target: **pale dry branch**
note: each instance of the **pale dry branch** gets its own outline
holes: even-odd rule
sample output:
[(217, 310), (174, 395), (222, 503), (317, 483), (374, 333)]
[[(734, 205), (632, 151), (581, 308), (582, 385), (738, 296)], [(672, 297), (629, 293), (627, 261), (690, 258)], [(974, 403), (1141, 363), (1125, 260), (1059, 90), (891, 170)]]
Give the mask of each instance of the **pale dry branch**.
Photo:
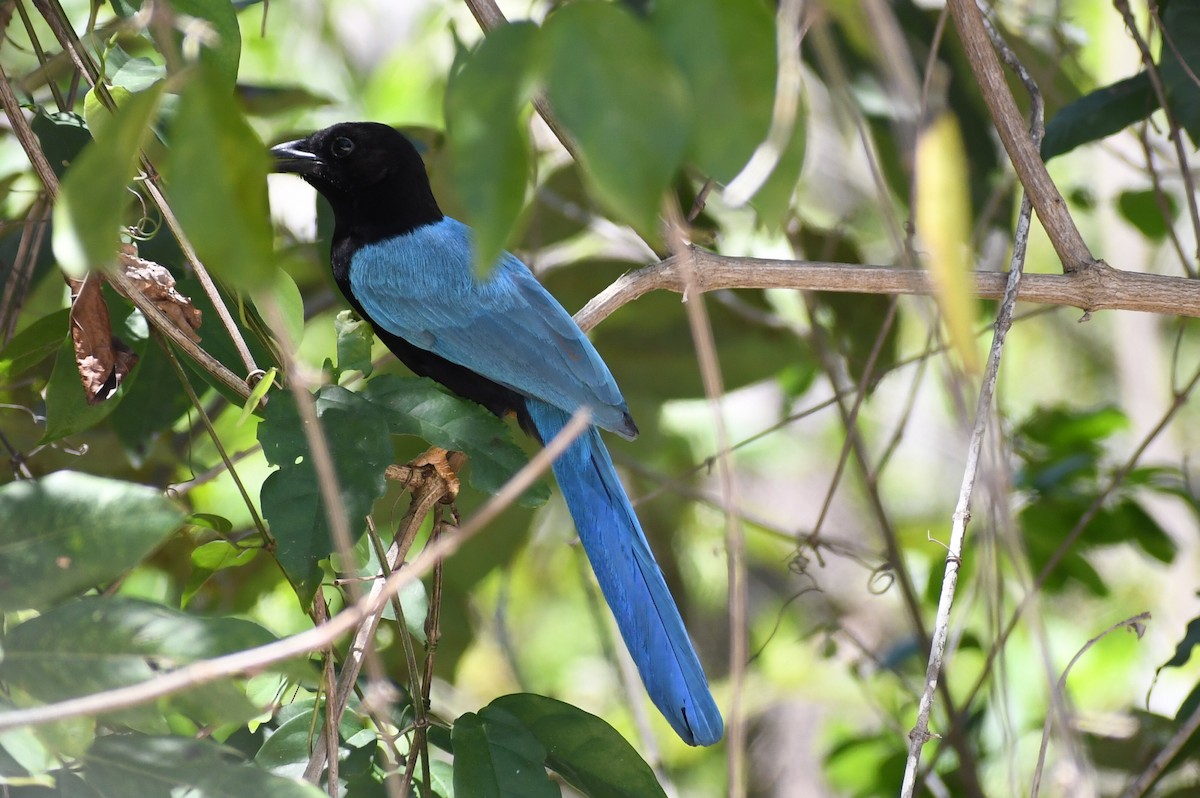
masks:
[[(818, 261), (778, 260), (725, 256), (693, 246), (687, 251), (695, 273), (694, 290), (706, 292), (724, 289), (763, 289), (774, 288), (888, 295), (933, 295), (933, 281), (926, 271), (901, 268)], [(1200, 280), (1118, 270), (1101, 261), (1095, 261), (1067, 275), (1028, 274), (1023, 278), (1017, 299), (1024, 302), (1077, 307), (1087, 313), (1103, 310), (1130, 310), (1188, 317), (1200, 317)], [(680, 271), (678, 255), (624, 274), (574, 315), (577, 322), (585, 331), (593, 328), (619, 308), (656, 289), (683, 293), (686, 286)], [(979, 271), (972, 275), (974, 293), (984, 299), (1002, 299), (1007, 278), (1004, 272)]]
[(1032, 203), (1027, 192), (1023, 198), (1014, 244), (1006, 293), (998, 314), (993, 338), (977, 402), (975, 419), (968, 444), (967, 459), (957, 505), (954, 513), (950, 540), (947, 548), (946, 565), (935, 621), (923, 693), (919, 701), (917, 721), (909, 735), (909, 748), (900, 796), (910, 798), (914, 793), (922, 748), (930, 738), (929, 726), (933, 697), (942, 668), (949, 627), (949, 617), (957, 586), (958, 575), (961, 568), (966, 529), (970, 519), (970, 506), (984, 438), (992, 411), (992, 404), (1004, 342), (1010, 327), (1023, 273), (1023, 267), (1032, 212)]

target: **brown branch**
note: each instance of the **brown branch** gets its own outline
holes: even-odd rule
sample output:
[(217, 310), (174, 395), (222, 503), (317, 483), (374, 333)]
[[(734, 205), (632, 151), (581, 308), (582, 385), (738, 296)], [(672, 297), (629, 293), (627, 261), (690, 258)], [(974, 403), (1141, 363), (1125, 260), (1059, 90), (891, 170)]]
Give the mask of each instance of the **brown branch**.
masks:
[(1018, 109), (986, 30), (981, 12), (974, 0), (949, 0), (947, 4), (953, 18), (970, 64), (1002, 143), (1022, 184), (1029, 195), (1039, 218), (1067, 273), (1079, 271), (1093, 264), (1095, 260), (1068, 211), (1065, 201), (1047, 172), (1036, 144), (1030, 139), (1025, 121)]
[[(694, 265), (694, 290), (790, 288), (790, 289), (890, 295), (933, 295), (933, 282), (928, 272), (902, 268), (829, 262), (773, 260), (725, 256), (693, 246), (688, 250)], [(1123, 271), (1096, 260), (1082, 268), (1066, 275), (1028, 274), (1022, 279), (1018, 300), (1040, 304), (1072, 306), (1089, 313), (1100, 310), (1130, 310), (1200, 318), (1200, 282), (1185, 278)], [(656, 289), (684, 293), (685, 283), (675, 256), (624, 275), (595, 297), (574, 316), (584, 330), (592, 329), (621, 307)], [(988, 299), (1002, 299), (1007, 276), (1001, 272), (975, 272), (973, 277), (976, 296)]]

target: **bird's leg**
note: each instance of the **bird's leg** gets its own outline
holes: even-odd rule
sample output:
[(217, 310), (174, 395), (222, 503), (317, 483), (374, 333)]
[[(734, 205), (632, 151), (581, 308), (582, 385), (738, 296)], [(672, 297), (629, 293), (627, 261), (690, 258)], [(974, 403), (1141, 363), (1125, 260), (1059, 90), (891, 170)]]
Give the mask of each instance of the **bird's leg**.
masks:
[(454, 501), (460, 489), (460, 481), (456, 472), (465, 462), (465, 455), (459, 452), (453, 452), (437, 447), (431, 448), (405, 466), (395, 465), (388, 466), (385, 472), (386, 478), (404, 483), (408, 487), (414, 489), (423, 481), (435, 475), (445, 485), (441, 501), (448, 504)]

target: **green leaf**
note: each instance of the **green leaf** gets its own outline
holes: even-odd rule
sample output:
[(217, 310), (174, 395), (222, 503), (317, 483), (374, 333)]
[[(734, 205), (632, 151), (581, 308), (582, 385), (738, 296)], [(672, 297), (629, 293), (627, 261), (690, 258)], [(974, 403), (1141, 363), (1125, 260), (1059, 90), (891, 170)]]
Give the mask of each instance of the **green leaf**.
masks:
[(518, 719), (501, 711), (494, 711), (485, 716), (467, 712), (455, 721), (452, 731), (454, 754), (454, 794), (476, 798), (560, 798), (560, 789), (548, 778), (543, 766), (547, 753), (542, 744)]
[[(84, 119), (93, 137), (98, 139), (105, 134), (109, 125), (113, 123), (115, 117), (93, 87), (85, 94), (84, 103)], [(124, 87), (115, 85), (107, 88), (107, 93), (119, 111), (134, 95), (133, 92)]]
[(194, 550), (191, 557), (192, 571), (185, 586), (181, 599), (181, 605), (186, 606), (210, 577), (218, 571), (245, 565), (253, 561), (263, 549), (257, 548), (239, 548), (224, 540), (215, 540), (201, 545)]
[(98, 739), (83, 760), (85, 781), (106, 796), (127, 796), (139, 798), (169, 798), (186, 795), (191, 798), (238, 798), (253, 795), (269, 798), (324, 798), (326, 793), (314, 785), (272, 774), (252, 764), (241, 762), (236, 752), (208, 740), (157, 736), (112, 734)]
[(1149, 239), (1162, 242), (1167, 236), (1178, 211), (1174, 195), (1161, 193), (1162, 201), (1168, 207), (1165, 215), (1153, 188), (1137, 191), (1122, 191), (1117, 198), (1117, 208), (1121, 215)]
[(481, 274), (491, 267), (507, 244), (522, 210), (529, 173), (529, 151), (526, 120), (522, 112), (533, 93), (538, 28), (531, 23), (513, 23), (494, 30), (472, 51), (459, 71), (452, 76), (446, 90), (445, 112), (454, 186), (473, 231), (475, 270)]
[(82, 276), (91, 268), (107, 263), (114, 259), (118, 244), (119, 226), (130, 196), (126, 187), (134, 175), (139, 152), (150, 131), (150, 125), (164, 85), (158, 84), (150, 89), (132, 96), (118, 110), (114, 118), (98, 134), (96, 140), (85, 148), (66, 173), (53, 214), (54, 226), (52, 240), (54, 253), (63, 269), (74, 276)]
[(0, 526), (0, 612), (29, 608), (42, 609), (81, 590), (110, 581), (131, 568), (180, 526), (185, 513), (156, 490), (145, 486), (61, 470), (36, 480), (16, 481), (0, 488), (0, 518), (10, 519)]
[(751, 204), (757, 211), (760, 219), (768, 230), (777, 231), (782, 229), (790, 218), (792, 201), (804, 162), (806, 147), (807, 133), (802, 114), (798, 112), (790, 139), (774, 169), (764, 184), (751, 199)]
[(193, 406), (170, 360), (159, 346), (146, 344), (140, 347), (140, 357), (137, 367), (137, 390), (131, 389), (124, 393), (111, 417), (111, 424), (128, 456), (137, 464), (143, 462), (154, 436), (169, 427)]
[(337, 357), (337, 371), (339, 375), (348, 371), (357, 370), (366, 378), (372, 373), (373, 367), (371, 351), (374, 338), (373, 331), (369, 323), (361, 319), (353, 311), (343, 310), (336, 315), (335, 322)]
[(243, 406), (237, 422), (238, 427), (244, 424), (252, 414), (256, 412), (260, 403), (272, 387), (278, 375), (278, 368), (272, 367), (265, 372), (252, 389)]
[(266, 192), (269, 157), (263, 144), (239, 112), (227, 89), (213, 69), (201, 66), (184, 89), (171, 130), (171, 148), (163, 171), (167, 176), (173, 208), (188, 231), (199, 256), (209, 269), (237, 287), (266, 288), (276, 281)]
[[(318, 562), (334, 551), (323, 501), (296, 404), (290, 394), (278, 393), (268, 405), (257, 433), (268, 462), (281, 467), (267, 478), (261, 489), (261, 508), (278, 546), (275, 555), (305, 602), (312, 599), (321, 579)], [(364, 526), (363, 520), (371, 511), (373, 503), (385, 490), (383, 471), (392, 459), (393, 450), (385, 414), (362, 396), (336, 386), (324, 386), (315, 395), (315, 407), (330, 453), (352, 533), (356, 538)]]
[(967, 255), (971, 233), (970, 200), (967, 189), (968, 161), (956, 117), (944, 113), (923, 128), (916, 147), (916, 225), (925, 253), (923, 260), (933, 282), (934, 292), (951, 344), (958, 353), (964, 368), (974, 375), (981, 369), (981, 361), (973, 329), (976, 307), (969, 283), (971, 264)]
[[(324, 729), (325, 719), (324, 705), (314, 714), (314, 703), (308, 700), (300, 711), (283, 721), (279, 725), (256, 753), (254, 759), (257, 765), (278, 775), (301, 778), (312, 755), (313, 729)], [(350, 745), (350, 741), (358, 742), (357, 737), (364, 729), (352, 710), (343, 714), (339, 726), (339, 760), (343, 762), (354, 748), (373, 747), (378, 744), (378, 736), (372, 732), (370, 737), (371, 742), (364, 745)], [(346, 776), (343, 770), (342, 777)]]
[(40, 107), (31, 121), (31, 126), (39, 141), (48, 161), (56, 175), (61, 179), (64, 175), (69, 165), (93, 139), (83, 120), (79, 115), (69, 112), (48, 113)]
[[(443, 449), (463, 452), (470, 458), (470, 483), (483, 492), (494, 493), (529, 460), (513, 441), (508, 427), (495, 416), (477, 404), (452, 395), (428, 378), (408, 378), (391, 375), (382, 375), (370, 381), (363, 392), (363, 397), (387, 412), (387, 420), (393, 434), (417, 436)], [(548, 500), (549, 492), (545, 483), (539, 482), (524, 493), (518, 503), (527, 506), (538, 506)]]
[(57, 351), (60, 347), (68, 331), (69, 309), (61, 309), (39, 319), (14, 336), (0, 352), (0, 384), (10, 381), (37, 365)]
[[(216, 38), (214, 42), (203, 41), (200, 53), (201, 65), (212, 68), (219, 77), (219, 85), (227, 93), (232, 91), (237, 77), (241, 51), (241, 37), (240, 28), (233, 3), (229, 0), (172, 0), (171, 9), (174, 14), (193, 17), (208, 24), (210, 33)], [(190, 44), (185, 38), (184, 47), (186, 56)]]
[(618, 5), (585, 0), (562, 7), (549, 18), (543, 29), (547, 94), (560, 119), (576, 141), (592, 187), (600, 201), (617, 216), (633, 224), (643, 235), (656, 237), (661, 199), (682, 159), (691, 131), (691, 109), (686, 84), (644, 25)]
[[(194, 616), (153, 603), (119, 596), (90, 597), (59, 606), (10, 630), (5, 640), (5, 658), (0, 664), (0, 675), (7, 684), (40, 701), (58, 701), (148, 681), (164, 670), (268, 643), (276, 638), (256, 624), (238, 618)], [(234, 723), (249, 720), (261, 711), (233, 681), (223, 680), (199, 686), (167, 700), (174, 710), (202, 724)], [(111, 713), (110, 719), (141, 729), (166, 729), (162, 708), (149, 705)]]
[(1200, 0), (1173, 0), (1165, 7), (1162, 19), (1164, 40), (1160, 57), (1160, 71), (1168, 101), (1176, 119), (1188, 134), (1194, 146), (1200, 147), (1200, 81), (1196, 78), (1200, 71)]
[(1182, 667), (1187, 664), (1193, 651), (1200, 642), (1200, 618), (1193, 618), (1188, 624), (1184, 636), (1177, 644), (1175, 652), (1169, 660), (1161, 665), (1159, 670), (1170, 667)]
[(544, 746), (547, 753), (545, 764), (560, 775), (570, 784), (589, 798), (651, 798), (665, 795), (651, 768), (628, 742), (610, 725), (602, 719), (569, 704), (536, 694), (515, 694), (500, 697), (479, 712), (480, 717), (489, 720), (499, 711), (501, 720), (514, 716)]
[(703, 100), (696, 103), (696, 121), (691, 148), (694, 164), (718, 182), (727, 182), (738, 173), (767, 134), (772, 116), (776, 75), (774, 15), (761, 0), (657, 0), (648, 20), (691, 88), (691, 97)]
[(272, 318), (265, 310), (273, 304), (278, 311), (283, 326), (283, 330), (273, 330), (272, 334), (277, 338), (283, 338), (290, 343), (289, 349), (295, 349), (302, 341), (305, 321), (304, 314), (304, 300), (298, 287), (290, 274), (282, 268), (271, 266), (267, 283), (253, 293), (252, 298), (262, 320)]
[(1041, 157), (1046, 161), (1088, 143), (1099, 140), (1122, 130), (1128, 126), (1145, 118), (1158, 108), (1158, 101), (1147, 72), (1142, 72), (1137, 75), (1093, 91), (1064, 107), (1048, 121), (1041, 148)]

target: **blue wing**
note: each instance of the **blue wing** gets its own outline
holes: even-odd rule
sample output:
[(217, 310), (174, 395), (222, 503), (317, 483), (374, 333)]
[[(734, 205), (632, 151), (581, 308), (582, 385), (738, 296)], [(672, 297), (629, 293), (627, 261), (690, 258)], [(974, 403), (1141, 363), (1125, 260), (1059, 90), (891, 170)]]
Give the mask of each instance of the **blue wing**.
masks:
[(571, 317), (515, 256), (505, 252), (487, 279), (478, 280), (473, 273), (470, 229), (450, 217), (397, 237), (364, 246), (352, 255), (349, 286), (366, 313), (378, 324), (399, 337), (522, 394), (571, 412), (584, 405), (591, 408), (595, 424), (629, 438), (637, 434), (624, 400), (607, 366)]

